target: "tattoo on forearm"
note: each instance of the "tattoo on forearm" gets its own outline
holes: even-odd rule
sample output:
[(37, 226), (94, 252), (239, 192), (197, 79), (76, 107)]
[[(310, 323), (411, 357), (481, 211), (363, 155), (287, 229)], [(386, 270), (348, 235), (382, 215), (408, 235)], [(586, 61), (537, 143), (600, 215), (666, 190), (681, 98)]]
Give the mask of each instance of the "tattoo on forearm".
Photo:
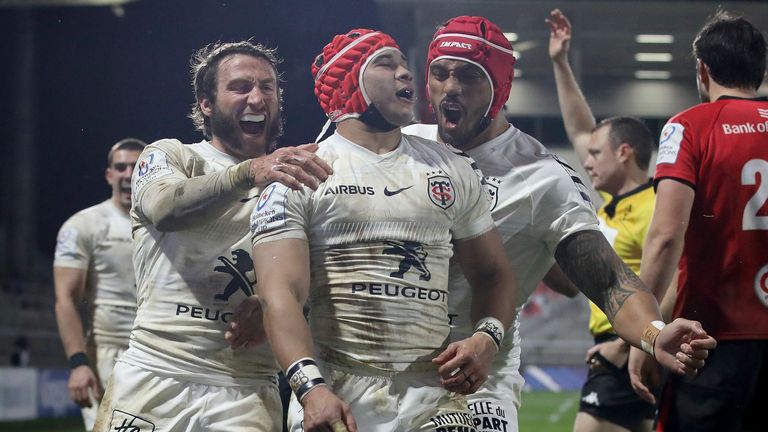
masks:
[(637, 275), (622, 262), (600, 232), (594, 231), (582, 231), (569, 236), (559, 244), (555, 254), (556, 261), (570, 279), (584, 294), (604, 311), (611, 322), (628, 298), (637, 292), (646, 290)]

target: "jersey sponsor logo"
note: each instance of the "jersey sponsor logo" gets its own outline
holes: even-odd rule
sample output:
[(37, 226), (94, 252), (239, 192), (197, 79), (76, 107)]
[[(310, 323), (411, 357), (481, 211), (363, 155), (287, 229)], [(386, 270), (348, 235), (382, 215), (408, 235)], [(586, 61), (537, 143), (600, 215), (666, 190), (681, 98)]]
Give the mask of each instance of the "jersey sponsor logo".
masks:
[(390, 191), (385, 185), (384, 191), (384, 195), (387, 196), (393, 196), (398, 194), (413, 187), (415, 185), (411, 185), (411, 186), (401, 188)]
[(658, 155), (657, 156), (657, 164), (668, 163), (672, 164), (676, 162), (677, 157), (680, 150), (680, 146), (683, 139), (684, 129), (685, 129), (683, 125), (678, 123), (668, 123), (663, 129), (660, 138)]
[(768, 307), (768, 264), (759, 269), (755, 278), (754, 286), (756, 294), (761, 302), (765, 307)]
[(256, 282), (255, 278), (252, 282), (246, 274), (254, 271), (253, 261), (250, 255), (244, 249), (237, 249), (232, 252), (232, 260), (224, 256), (219, 256), (218, 259), (222, 264), (213, 268), (214, 272), (228, 273), (232, 278), (225, 288), (223, 292), (215, 295), (213, 299), (223, 301), (228, 301), (231, 295), (240, 289), (246, 296), (250, 296), (254, 294), (253, 286)]
[(109, 430), (115, 432), (151, 432), (155, 430), (155, 425), (149, 421), (130, 413), (116, 409), (112, 411), (112, 417)]
[(259, 199), (258, 205), (253, 209), (250, 219), (250, 229), (253, 235), (269, 230), (277, 228), (285, 225), (286, 221), (285, 210), (285, 204), (286, 194), (289, 189), (287, 186), (277, 183), (273, 183), (270, 187), (263, 191)]
[(169, 167), (167, 162), (166, 153), (160, 150), (155, 149), (147, 153), (138, 163), (133, 190), (137, 193), (147, 184), (156, 179), (172, 174), (172, 171)]
[(482, 431), (500, 431), (504, 432), (508, 431), (509, 420), (507, 420), (505, 410), (499, 405), (490, 400), (479, 400), (469, 403), (469, 407), (472, 412), (474, 426)]
[(339, 185), (330, 187), (325, 191), (324, 196), (331, 195), (340, 195), (344, 194), (349, 195), (375, 195), (375, 191), (373, 187), (369, 186), (349, 185)]
[(386, 248), (381, 252), (387, 255), (397, 255), (402, 257), (397, 271), (390, 273), (390, 276), (403, 279), (406, 272), (413, 268), (419, 273), (419, 280), (428, 281), (431, 279), (431, 273), (426, 265), (426, 261), (428, 254), (421, 243), (410, 241), (386, 241), (384, 242), (392, 247)]
[(445, 41), (441, 42), (440, 47), (456, 48), (460, 48), (468, 50), (471, 50), (473, 46), (472, 45), (471, 43), (454, 41)]
[(768, 121), (756, 124), (749, 122), (741, 124), (730, 124), (722, 123), (721, 126), (725, 135), (749, 134), (754, 133), (765, 133), (768, 129)]
[(204, 308), (200, 306), (195, 306), (184, 304), (177, 304), (175, 316), (188, 316), (195, 319), (205, 319), (209, 321), (220, 321), (224, 323), (229, 323), (228, 319), (233, 314), (230, 312), (224, 312), (218, 309)]
[(498, 201), (499, 187), (502, 181), (498, 178), (485, 176), (480, 180), (486, 189), (487, 195), (489, 202), (491, 210), (492, 211), (497, 207)]
[(399, 297), (426, 300), (442, 303), (447, 303), (447, 292), (442, 290), (420, 287), (407, 286), (387, 283), (351, 283), (351, 291), (353, 294), (360, 293), (367, 293), (374, 296)]
[(428, 184), (428, 194), (432, 203), (443, 209), (449, 209), (455, 202), (455, 191), (451, 179), (447, 176), (442, 174), (442, 172), (438, 172), (427, 178)]
[(76, 253), (76, 242), (78, 235), (78, 230), (73, 227), (65, 228), (60, 231), (57, 237), (57, 242), (55, 250), (55, 258), (59, 258)]
[(477, 432), (471, 414), (467, 412), (445, 412), (430, 418), (430, 420), (435, 428), (435, 432)]
[(768, 109), (757, 108), (757, 109), (759, 116), (764, 118), (768, 119)]

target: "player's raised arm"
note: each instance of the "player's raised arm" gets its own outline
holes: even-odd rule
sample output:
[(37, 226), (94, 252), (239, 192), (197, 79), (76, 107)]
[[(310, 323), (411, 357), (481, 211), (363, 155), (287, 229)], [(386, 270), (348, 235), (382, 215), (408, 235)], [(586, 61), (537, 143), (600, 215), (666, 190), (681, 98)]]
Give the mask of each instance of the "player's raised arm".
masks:
[(559, 9), (554, 9), (546, 20), (550, 27), (549, 53), (553, 66), (560, 108), (568, 137), (574, 147), (581, 162), (585, 161), (588, 155), (587, 149), (592, 131), (596, 125), (594, 116), (577, 82), (572, 69), (568, 61), (568, 55), (572, 34), (572, 29), (570, 21)]

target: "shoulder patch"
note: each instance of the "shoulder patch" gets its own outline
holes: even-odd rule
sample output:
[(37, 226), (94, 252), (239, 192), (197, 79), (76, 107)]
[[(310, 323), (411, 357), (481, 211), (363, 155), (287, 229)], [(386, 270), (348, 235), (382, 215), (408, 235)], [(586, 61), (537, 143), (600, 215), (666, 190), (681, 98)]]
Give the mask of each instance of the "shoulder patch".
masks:
[(684, 127), (681, 123), (667, 123), (661, 133), (657, 158), (657, 164), (668, 163), (672, 164), (675, 163), (678, 155), (683, 137)]
[(78, 235), (78, 230), (73, 227), (61, 229), (58, 235), (55, 251), (55, 258), (60, 258), (76, 252), (76, 243)]
[(290, 188), (279, 183), (272, 183), (263, 190), (256, 205), (253, 210), (250, 219), (250, 229), (252, 234), (257, 234), (286, 225), (285, 206), (286, 194)]
[(145, 154), (137, 165), (135, 177), (135, 183), (133, 186), (134, 193), (138, 193), (143, 187), (152, 181), (170, 174), (172, 174), (172, 170), (168, 166), (166, 154), (163, 150), (155, 149)]

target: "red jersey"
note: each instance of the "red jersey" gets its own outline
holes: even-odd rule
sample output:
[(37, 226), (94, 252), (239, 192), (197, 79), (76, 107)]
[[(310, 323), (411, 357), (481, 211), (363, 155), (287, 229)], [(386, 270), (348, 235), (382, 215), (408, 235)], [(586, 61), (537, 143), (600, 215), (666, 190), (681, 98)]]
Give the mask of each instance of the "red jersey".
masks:
[(768, 339), (768, 99), (741, 99), (722, 97), (715, 102), (700, 104), (673, 117), (665, 126), (661, 134), (655, 180), (674, 179), (690, 186), (696, 191), (680, 265), (680, 277), (674, 316), (700, 321), (708, 333), (717, 339), (727, 340), (746, 339)]

